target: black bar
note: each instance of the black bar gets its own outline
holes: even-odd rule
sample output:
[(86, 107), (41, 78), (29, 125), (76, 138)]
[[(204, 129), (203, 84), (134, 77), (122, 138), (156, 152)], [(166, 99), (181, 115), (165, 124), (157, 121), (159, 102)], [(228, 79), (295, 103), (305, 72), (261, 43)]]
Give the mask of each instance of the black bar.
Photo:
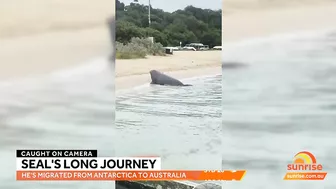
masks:
[(77, 157), (75, 158), (86, 157), (98, 157), (98, 151), (96, 150), (75, 150), (77, 149), (69, 150), (58, 150), (54, 149), (46, 150), (31, 150), (27, 149), (25, 150), (16, 150), (16, 157), (19, 158), (37, 158), (41, 157), (46, 158), (59, 157), (68, 158), (72, 158)]

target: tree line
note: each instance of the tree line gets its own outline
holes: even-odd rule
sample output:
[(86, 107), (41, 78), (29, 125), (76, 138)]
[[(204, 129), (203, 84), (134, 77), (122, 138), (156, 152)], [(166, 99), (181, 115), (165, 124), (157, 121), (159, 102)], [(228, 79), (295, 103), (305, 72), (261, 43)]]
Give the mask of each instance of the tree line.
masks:
[(178, 10), (172, 13), (166, 12), (160, 9), (151, 8), (151, 23), (148, 22), (148, 6), (136, 3), (132, 3), (126, 6), (126, 5), (118, 0), (116, 2), (116, 40), (119, 42), (126, 43), (130, 41), (132, 37), (138, 37), (142, 38), (147, 37), (154, 37), (155, 41), (160, 43), (164, 46), (179, 46), (181, 41), (183, 45), (190, 43), (195, 43), (199, 42), (211, 47), (221, 45), (221, 28), (222, 10), (214, 10), (197, 8), (192, 6), (188, 6), (182, 10)]

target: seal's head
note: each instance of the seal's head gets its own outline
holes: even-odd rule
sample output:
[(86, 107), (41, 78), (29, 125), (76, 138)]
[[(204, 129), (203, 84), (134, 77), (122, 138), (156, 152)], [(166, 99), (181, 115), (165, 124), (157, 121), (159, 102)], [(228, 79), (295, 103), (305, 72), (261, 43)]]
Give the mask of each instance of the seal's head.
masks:
[(152, 82), (150, 83), (155, 84), (158, 77), (160, 73), (159, 71), (155, 70), (151, 70), (150, 73)]

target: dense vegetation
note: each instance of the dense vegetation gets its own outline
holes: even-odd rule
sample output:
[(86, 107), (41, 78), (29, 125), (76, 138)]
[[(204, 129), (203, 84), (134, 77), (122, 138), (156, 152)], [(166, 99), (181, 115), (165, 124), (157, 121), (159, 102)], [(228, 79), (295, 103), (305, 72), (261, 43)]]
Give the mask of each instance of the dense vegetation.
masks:
[(134, 37), (144, 38), (147, 37), (154, 37), (155, 41), (162, 44), (164, 46), (179, 46), (181, 41), (183, 45), (190, 43), (200, 42), (211, 47), (221, 45), (221, 19), (222, 17), (221, 10), (213, 10), (197, 8), (192, 6), (188, 6), (183, 10), (178, 10), (172, 13), (166, 12), (160, 9), (155, 9), (151, 8), (151, 23), (149, 26), (148, 17), (148, 6), (132, 3), (127, 6), (123, 3), (117, 0), (116, 5), (116, 41), (127, 44)]
[(163, 47), (162, 44), (158, 43), (152, 43), (151, 39), (146, 38), (142, 39), (137, 37), (133, 37), (130, 42), (129, 42), (125, 44), (122, 43), (117, 41), (116, 44), (116, 58), (119, 59), (126, 59), (145, 58), (147, 54), (148, 55), (161, 56), (165, 56), (165, 52)]

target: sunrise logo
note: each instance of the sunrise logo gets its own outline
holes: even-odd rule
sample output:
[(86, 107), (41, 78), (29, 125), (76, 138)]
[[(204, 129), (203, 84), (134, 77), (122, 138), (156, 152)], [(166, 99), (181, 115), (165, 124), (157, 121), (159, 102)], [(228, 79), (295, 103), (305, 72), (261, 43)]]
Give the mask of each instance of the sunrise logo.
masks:
[(304, 151), (297, 153), (294, 157), (294, 159), (293, 164), (288, 164), (287, 166), (287, 170), (289, 171), (293, 170), (298, 171), (304, 171), (308, 170), (310, 171), (315, 170), (313, 171), (317, 170), (321, 171), (323, 168), (321, 164), (318, 164), (317, 165), (315, 156), (311, 153), (306, 151)]
[(325, 172), (321, 172), (323, 168), (322, 164), (318, 164), (315, 157), (311, 152), (305, 151), (301, 151), (294, 156), (293, 163), (287, 165), (287, 172), (284, 178), (284, 180), (324, 180), (325, 177), (327, 173)]

